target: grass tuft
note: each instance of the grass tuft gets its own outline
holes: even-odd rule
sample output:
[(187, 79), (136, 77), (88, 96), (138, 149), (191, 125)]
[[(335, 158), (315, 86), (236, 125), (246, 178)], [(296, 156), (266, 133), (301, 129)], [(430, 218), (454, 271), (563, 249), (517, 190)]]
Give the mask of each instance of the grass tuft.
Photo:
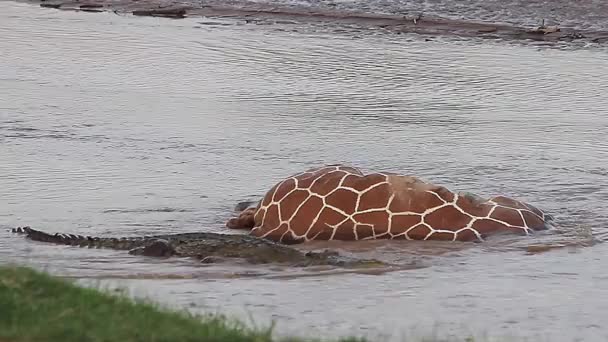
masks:
[[(80, 287), (70, 282), (27, 267), (12, 267), (0, 266), (0, 341), (59, 341), (63, 342), (76, 341), (82, 342), (91, 341), (173, 341), (242, 342), (267, 342), (276, 341), (272, 336), (272, 327), (261, 329), (252, 329), (239, 322), (220, 315), (194, 315), (184, 311), (171, 311), (146, 301), (136, 301), (122, 295), (115, 295), (90, 288)], [(346, 337), (342, 342), (361, 342), (365, 340)], [(301, 342), (305, 340), (298, 338), (288, 338), (280, 341)]]

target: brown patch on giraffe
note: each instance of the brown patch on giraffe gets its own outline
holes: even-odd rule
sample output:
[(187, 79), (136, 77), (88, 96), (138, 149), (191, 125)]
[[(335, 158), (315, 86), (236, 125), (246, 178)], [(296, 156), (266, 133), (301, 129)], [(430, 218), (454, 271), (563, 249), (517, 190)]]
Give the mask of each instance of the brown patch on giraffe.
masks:
[(391, 239), (391, 237), (388, 232), (383, 232), (385, 233), (378, 234), (374, 237), (377, 239)]
[(472, 241), (479, 240), (478, 236), (475, 233), (472, 229), (465, 229), (457, 233), (456, 241)]
[(374, 236), (374, 228), (372, 225), (362, 224), (358, 224), (356, 225), (355, 226), (356, 233), (358, 239), (363, 239)]
[(332, 191), (337, 188), (340, 181), (347, 173), (340, 171), (334, 171), (336, 172), (331, 172), (321, 176), (312, 186), (310, 189), (310, 191), (317, 194), (321, 196), (325, 196)]
[(355, 208), (358, 196), (357, 194), (349, 190), (339, 188), (324, 199), (327, 204), (339, 209), (350, 215), (355, 212)]
[(268, 207), (266, 215), (263, 222), (262, 223), (264, 227), (269, 227), (273, 228), (278, 226), (280, 224), (279, 215), (279, 209), (277, 204), (274, 204), (269, 207)]
[(329, 240), (333, 234), (334, 230), (333, 226), (336, 226), (344, 221), (347, 217), (340, 213), (328, 207), (324, 207), (321, 212), (317, 221), (307, 234), (307, 238), (311, 239), (314, 237), (315, 240)]
[(352, 217), (355, 222), (363, 224), (367, 224), (374, 225), (376, 228), (377, 233), (381, 233), (388, 230), (389, 216), (388, 212), (383, 210), (376, 211), (356, 214)]
[(454, 240), (455, 233), (445, 232), (433, 232), (428, 238), (427, 240), (433, 240), (446, 241), (450, 241)]
[(531, 229), (536, 230), (544, 230), (548, 228), (541, 218), (528, 211), (524, 210), (521, 210), (522, 214), (525, 220), (526, 225)]
[(280, 225), (276, 224), (277, 225), (269, 225), (265, 224), (262, 226), (254, 228), (250, 233), (253, 236), (260, 237), (264, 237), (274, 241), (280, 241), (280, 240), (284, 234), (289, 229), (285, 223)]
[(343, 223), (339, 226), (337, 228), (334, 235), (334, 240), (342, 240), (351, 241), (356, 240), (356, 237), (354, 231), (355, 224), (351, 220), (347, 220), (347, 221)]
[(359, 205), (356, 211), (362, 211), (370, 209), (387, 208), (390, 197), (392, 193), (389, 183), (383, 183), (363, 193), (360, 198)]
[(398, 234), (402, 233), (406, 231), (410, 228), (416, 225), (421, 223), (422, 219), (420, 215), (393, 215), (391, 219), (391, 234)]
[(541, 217), (543, 217), (544, 216), (541, 210), (534, 206), (527, 203), (524, 203), (524, 207), (525, 206), (531, 211)]
[[(281, 236), (280, 241), (279, 239), (280, 242), (288, 245), (291, 244), (296, 244), (301, 243), (305, 241), (305, 238), (303, 237), (294, 236), (290, 230), (286, 230)], [(279, 230), (283, 229), (284, 228), (280, 227)]]
[(456, 200), (456, 205), (464, 211), (474, 216), (478, 217), (482, 217), (486, 216), (492, 208), (484, 205), (483, 199), (479, 198), (473, 198), (472, 196), (468, 195), (459, 194), (457, 201)]
[(472, 228), (478, 231), (480, 234), (485, 235), (501, 231), (506, 232), (514, 232), (520, 234), (525, 234), (525, 230), (520, 228), (513, 227), (509, 227), (508, 225), (488, 219), (478, 219), (472, 224)]
[(433, 207), (437, 207), (444, 204), (438, 197), (430, 193), (411, 189), (402, 190), (400, 189), (394, 193), (396, 194), (389, 208), (391, 213), (407, 212), (422, 213), (428, 209)]
[(490, 217), (507, 223), (511, 225), (518, 226), (525, 226), (525, 223), (522, 218), (520, 214), (517, 210), (503, 207), (496, 207), (492, 213)]
[(288, 231), (288, 225), (285, 223), (283, 223), (274, 230), (270, 230), (272, 231), (268, 236), (268, 237), (272, 237), (273, 239), (277, 239), (279, 242)]
[(467, 226), (467, 224), (471, 221), (470, 217), (462, 213), (453, 206), (450, 205), (439, 209), (429, 214), (424, 217), (424, 222), (435, 229), (441, 229), (450, 230), (454, 231)]
[(386, 181), (386, 176), (378, 174), (368, 174), (370, 175), (360, 176), (350, 175), (346, 176), (344, 181), (342, 185), (345, 187), (353, 188), (357, 191), (363, 191), (378, 183)]
[(417, 240), (421, 240), (425, 238), (431, 231), (431, 229), (421, 223), (410, 230), (407, 234), (407, 235), (410, 239)]
[(321, 213), (317, 222), (321, 224), (326, 224), (332, 226), (334, 226), (338, 224), (343, 221), (347, 217), (342, 214), (328, 207), (324, 207)]
[(428, 190), (431, 191), (435, 193), (440, 197), (447, 202), (451, 202), (453, 201), (455, 196), (454, 193), (449, 190), (445, 187), (441, 186), (434, 186)]
[(254, 219), (255, 224), (254, 225), (254, 226), (258, 226), (262, 223), (262, 219), (263, 219), (266, 212), (266, 209), (264, 208), (259, 208), (255, 214)]
[(480, 233), (483, 234), (487, 234), (485, 233), (508, 228), (505, 224), (495, 221), (488, 219), (483, 218), (481, 219), (477, 219), (471, 226), (472, 228), (476, 230)]
[(311, 240), (330, 240), (333, 234), (334, 229), (326, 226), (316, 230), (314, 229), (313, 229), (307, 234), (307, 238)]
[(290, 228), (299, 236), (304, 235), (309, 229), (312, 225), (315, 218), (319, 212), (323, 207), (323, 202), (321, 198), (314, 196), (312, 196), (305, 201), (294, 216), (290, 223)]
[(495, 207), (495, 205), (488, 203), (482, 203), (477, 209), (475, 215), (473, 216), (482, 217), (486, 217), (490, 214), (491, 210)]
[(282, 220), (286, 220), (292, 217), (295, 212), (300, 205), (306, 200), (309, 195), (308, 191), (304, 190), (296, 190), (286, 195), (283, 199), (279, 204), (281, 216), (280, 216)]
[(407, 240), (407, 238), (406, 234), (399, 234), (395, 235), (393, 235), (389, 238), (391, 239), (394, 240)]
[(276, 184), (271, 190), (269, 190), (263, 198), (260, 205), (263, 207), (267, 207), (272, 201), (274, 194), (278, 188), (280, 184)]
[(317, 179), (322, 173), (320, 172), (316, 172), (314, 173), (308, 174), (302, 177), (297, 177), (298, 180), (297, 185), (298, 189), (306, 189), (310, 187), (316, 178)]
[(527, 209), (525, 205), (521, 202), (504, 196), (497, 196), (495, 197), (491, 200), (501, 205), (516, 209)]
[[(295, 180), (290, 178), (278, 186), (271, 199), (273, 201), (281, 201), (288, 193), (296, 188), (295, 184)], [(270, 204), (270, 201), (264, 201), (264, 205), (266, 205)]]

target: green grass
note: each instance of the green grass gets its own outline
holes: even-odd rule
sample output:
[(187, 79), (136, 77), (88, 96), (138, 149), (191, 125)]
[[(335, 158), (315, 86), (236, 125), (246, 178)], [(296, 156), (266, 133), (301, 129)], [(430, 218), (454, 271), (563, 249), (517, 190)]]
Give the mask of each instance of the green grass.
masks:
[[(272, 337), (272, 328), (262, 329), (254, 329), (219, 315), (195, 316), (186, 312), (172, 311), (147, 302), (133, 300), (125, 296), (112, 294), (94, 289), (77, 286), (70, 282), (30, 268), (0, 266), (0, 342), (19, 341), (58, 341), (65, 342), (76, 341), (80, 342), (95, 341), (178, 341), (235, 342), (248, 341), (263, 342), (278, 341)], [(288, 338), (280, 341), (305, 341), (297, 338)], [(364, 341), (354, 338), (347, 338), (340, 341)]]

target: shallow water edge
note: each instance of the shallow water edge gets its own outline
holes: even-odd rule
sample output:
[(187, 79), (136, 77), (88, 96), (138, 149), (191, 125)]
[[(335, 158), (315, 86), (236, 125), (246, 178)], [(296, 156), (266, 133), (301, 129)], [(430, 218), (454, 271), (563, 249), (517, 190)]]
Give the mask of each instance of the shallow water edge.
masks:
[(305, 23), (311, 23), (337, 26), (341, 29), (370, 30), (379, 30), (393, 34), (418, 34), (429, 37), (440, 36), (473, 37), (487, 39), (526, 42), (541, 42), (550, 44), (574, 42), (581, 46), (592, 44), (604, 45), (608, 40), (608, 31), (593, 29), (583, 29), (545, 25), (544, 21), (539, 25), (531, 27), (477, 20), (469, 20), (455, 19), (419, 13), (408, 15), (349, 9), (338, 9), (334, 6), (310, 6), (278, 4), (270, 2), (253, 2), (241, 1), (225, 2), (219, 1), (203, 2), (191, 0), (177, 2), (165, 0), (157, 0), (142, 2), (130, 0), (88, 0), (84, 3), (79, 0), (35, 0), (25, 2), (38, 4), (42, 7), (73, 11), (96, 12), (112, 12), (123, 15), (128, 14), (139, 16), (164, 17), (176, 19), (190, 17), (202, 17), (240, 20), (247, 24), (276, 24), (297, 25)]

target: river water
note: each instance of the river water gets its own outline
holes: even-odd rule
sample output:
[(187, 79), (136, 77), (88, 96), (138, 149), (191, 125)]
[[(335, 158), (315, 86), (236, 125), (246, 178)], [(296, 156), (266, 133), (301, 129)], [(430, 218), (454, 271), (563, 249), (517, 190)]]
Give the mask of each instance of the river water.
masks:
[[(366, 335), (388, 341), (414, 335), (513, 337), (552, 341), (605, 341), (608, 337), (605, 316), (608, 311), (608, 246), (602, 243), (608, 235), (608, 56), (605, 49), (555, 49), (495, 42), (438, 38), (428, 42), (414, 35), (340, 32), (306, 25), (242, 25), (238, 22), (196, 19), (178, 20), (124, 17), (112, 14), (63, 12), (0, 1), (0, 224), (4, 228), (25, 225), (44, 230), (106, 236), (156, 234), (203, 230), (221, 232), (237, 201), (258, 198), (281, 177), (326, 163), (347, 163), (363, 168), (412, 174), (459, 191), (470, 191), (486, 196), (501, 194), (526, 200), (556, 216), (557, 230), (534, 237), (500, 237), (483, 244), (384, 242), (328, 245), (345, 253), (419, 264), (417, 269), (381, 274), (322, 274), (311, 271), (196, 264), (189, 260), (159, 260), (127, 255), (123, 252), (44, 245), (3, 231), (0, 240), (0, 262), (17, 262), (51, 270), (56, 274), (110, 286), (125, 286), (134, 294), (195, 311), (218, 311), (264, 324), (276, 319), (278, 333), (315, 336)], [(534, 245), (560, 247), (543, 253), (527, 253), (524, 248)]]

